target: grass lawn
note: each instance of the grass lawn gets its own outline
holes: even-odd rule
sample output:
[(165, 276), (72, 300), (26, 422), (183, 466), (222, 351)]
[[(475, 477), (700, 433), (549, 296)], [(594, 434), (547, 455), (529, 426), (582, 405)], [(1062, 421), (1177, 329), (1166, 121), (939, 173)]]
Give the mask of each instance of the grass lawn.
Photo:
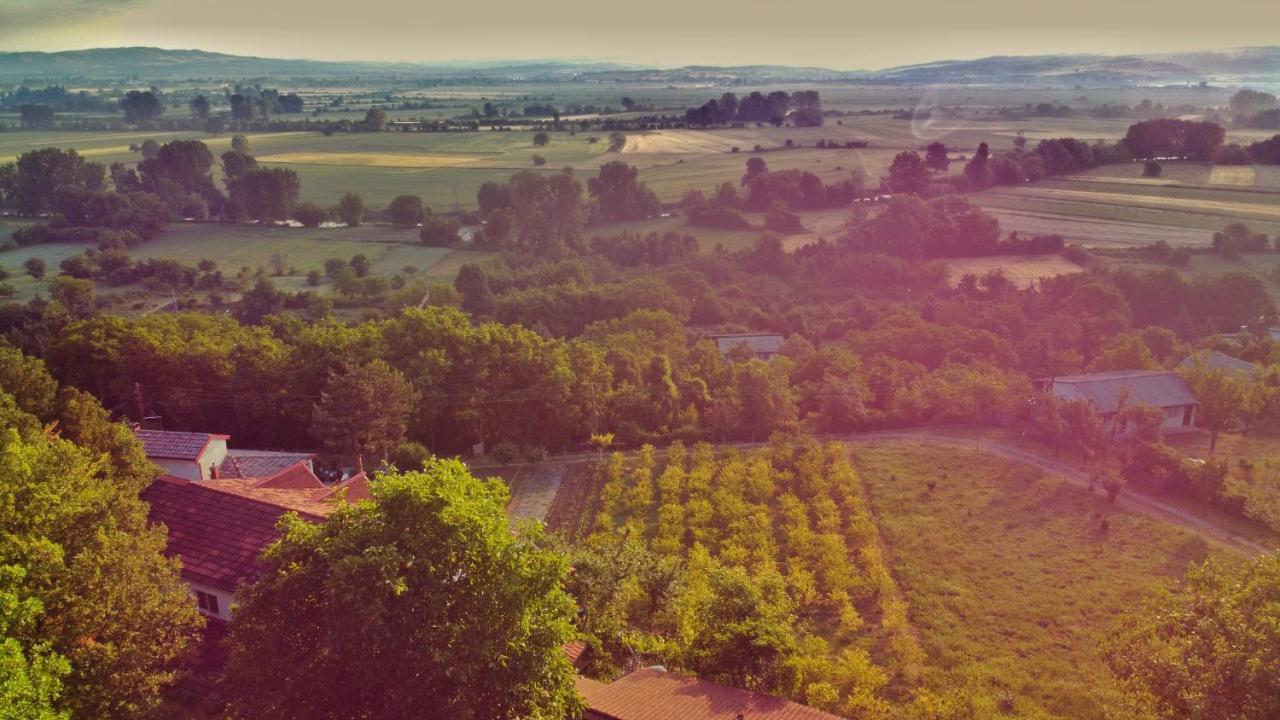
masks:
[[(1131, 717), (1101, 657), (1109, 630), (1122, 613), (1136, 609), (1150, 592), (1182, 576), (1188, 563), (1202, 560), (1210, 550), (1203, 540), (1155, 520), (1114, 509), (1102, 499), (1032, 468), (969, 450), (907, 446), (858, 446), (854, 458), (869, 492), (890, 565), (911, 607), (911, 617), (928, 655), (923, 683), (936, 692), (958, 692), (988, 705), (979, 717), (1091, 719)], [(926, 479), (938, 482), (934, 491), (927, 490)]]

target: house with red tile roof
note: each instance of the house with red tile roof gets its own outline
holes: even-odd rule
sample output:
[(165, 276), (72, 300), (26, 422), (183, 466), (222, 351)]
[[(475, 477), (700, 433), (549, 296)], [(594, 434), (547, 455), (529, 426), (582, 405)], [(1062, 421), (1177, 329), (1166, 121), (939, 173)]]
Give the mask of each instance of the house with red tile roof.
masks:
[[(351, 503), (369, 498), (368, 478), (361, 473), (334, 486), (326, 486), (313, 476), (314, 486), (296, 470), (287, 469), (276, 476), (262, 480), (231, 478), (196, 482), (170, 475), (162, 475), (142, 492), (141, 496), (149, 505), (150, 523), (165, 525), (168, 531), (166, 554), (182, 561), (181, 575), (189, 586), (202, 614), (225, 621), (230, 618), (236, 589), (241, 583), (253, 581), (262, 570), (258, 559), (262, 551), (278, 538), (277, 523), (286, 512), (296, 512), (304, 519), (319, 523), (343, 502)], [(273, 482), (285, 473), (293, 476)]]
[(839, 720), (837, 716), (787, 700), (768, 695), (683, 676), (656, 667), (636, 671), (608, 684), (580, 677), (576, 681), (577, 691), (583, 696), (587, 709), (584, 720), (669, 720), (675, 718), (682, 720)]
[(216, 433), (166, 431), (140, 429), (134, 429), (149, 459), (162, 467), (167, 474), (193, 481), (202, 481), (220, 478), (265, 479), (272, 478), (274, 482), (288, 482), (323, 485), (314, 474), (314, 454), (231, 448), (227, 446), (230, 436)]

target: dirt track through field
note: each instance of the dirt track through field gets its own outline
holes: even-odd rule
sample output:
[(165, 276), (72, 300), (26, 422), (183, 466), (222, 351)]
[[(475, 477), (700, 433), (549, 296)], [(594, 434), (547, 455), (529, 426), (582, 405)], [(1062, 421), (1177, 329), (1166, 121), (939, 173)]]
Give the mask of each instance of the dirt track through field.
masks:
[[(1101, 488), (1090, 489), (1089, 478), (1084, 472), (1065, 463), (1007, 444), (917, 430), (913, 431), (886, 431), (851, 437), (849, 442), (866, 444), (907, 443), (972, 448), (1029, 465), (1100, 495), (1105, 495)], [(1116, 500), (1117, 506), (1164, 520), (1220, 546), (1248, 555), (1267, 554), (1275, 550), (1225, 529), (1207, 520), (1197, 517), (1169, 504), (1150, 496), (1126, 490)]]

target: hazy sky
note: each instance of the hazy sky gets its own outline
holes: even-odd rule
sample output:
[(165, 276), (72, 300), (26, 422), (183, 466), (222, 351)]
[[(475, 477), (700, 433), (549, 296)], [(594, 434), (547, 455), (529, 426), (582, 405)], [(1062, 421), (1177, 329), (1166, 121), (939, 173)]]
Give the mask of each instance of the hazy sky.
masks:
[(603, 0), (215, 0), (0, 0), (0, 50), (52, 50), (131, 45), (188, 48), (274, 57), (356, 60), (420, 61), (551, 58), (608, 60), (670, 66), (698, 63), (818, 65), (841, 69), (876, 68), (939, 59), (1060, 52), (1122, 53), (1214, 49), (1280, 43), (1280, 0), (1083, 0), (1044, 2), (1033, 0), (941, 0), (933, 2), (891, 0), (872, 3), (802, 0), (648, 0), (640, 3)]

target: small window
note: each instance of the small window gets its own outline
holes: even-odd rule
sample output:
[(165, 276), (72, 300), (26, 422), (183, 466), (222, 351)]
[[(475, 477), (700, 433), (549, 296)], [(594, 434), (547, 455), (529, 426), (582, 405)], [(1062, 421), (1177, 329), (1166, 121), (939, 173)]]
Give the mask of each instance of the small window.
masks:
[(212, 594), (200, 591), (196, 591), (198, 605), (201, 610), (214, 615), (219, 615), (219, 602), (217, 596)]

